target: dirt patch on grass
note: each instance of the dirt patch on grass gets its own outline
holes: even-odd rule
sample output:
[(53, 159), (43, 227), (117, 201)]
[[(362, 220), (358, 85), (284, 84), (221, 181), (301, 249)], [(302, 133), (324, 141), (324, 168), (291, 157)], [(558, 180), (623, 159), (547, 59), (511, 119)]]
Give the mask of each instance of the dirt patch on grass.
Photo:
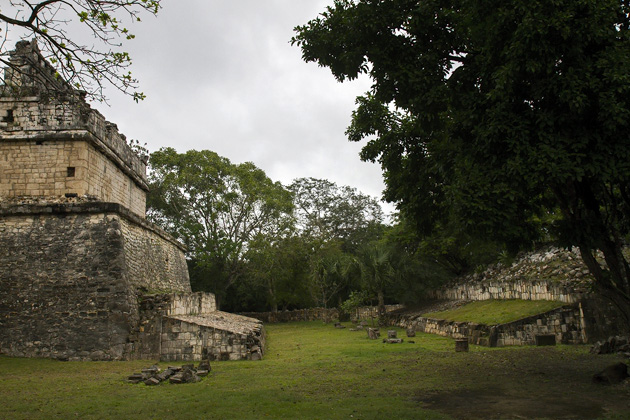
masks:
[(580, 420), (606, 418), (614, 412), (622, 417), (630, 414), (630, 380), (617, 385), (608, 386), (592, 383), (592, 376), (609, 365), (620, 362), (618, 356), (603, 357), (591, 355), (569, 346), (555, 348), (533, 348), (494, 350), (487, 351), (480, 349), (464, 354), (446, 354), (432, 360), (431, 367), (442, 380), (431, 388), (416, 391), (415, 398), (422, 407), (438, 411), (458, 419), (573, 419)]
[(553, 419), (596, 419), (602, 416), (605, 411), (601, 402), (583, 399), (577, 400), (567, 396), (513, 395), (508, 391), (496, 388), (455, 390), (451, 391), (430, 394), (418, 399), (423, 403), (423, 407), (443, 412), (457, 419), (540, 419), (544, 418)]

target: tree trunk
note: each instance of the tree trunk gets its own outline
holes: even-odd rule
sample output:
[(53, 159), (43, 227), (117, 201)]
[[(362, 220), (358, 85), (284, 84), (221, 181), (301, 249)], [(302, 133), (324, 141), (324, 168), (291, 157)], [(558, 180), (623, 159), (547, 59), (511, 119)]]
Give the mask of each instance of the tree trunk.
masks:
[(381, 318), (385, 315), (386, 310), (385, 307), (384, 298), (384, 294), (382, 290), (379, 290), (377, 294), (378, 296), (378, 317)]
[[(615, 217), (606, 213), (604, 203), (596, 196), (594, 188), (587, 180), (577, 182), (570, 182), (560, 188), (556, 186), (553, 190), (564, 217), (578, 234), (577, 244), (583, 261), (595, 279), (595, 290), (602, 296), (607, 299), (616, 307), (623, 318), (627, 329), (630, 330), (630, 269), (628, 263), (622, 253), (622, 242), (614, 224)], [(598, 248), (603, 254), (605, 262), (605, 267), (600, 264), (595, 257), (594, 253)]]
[[(582, 259), (595, 279), (595, 290), (602, 296), (607, 299), (613, 304), (623, 317), (626, 325), (630, 328), (630, 297), (626, 291), (612, 280), (616, 276), (612, 274), (611, 268), (605, 269), (601, 266), (592, 253), (587, 247), (581, 246), (579, 248)], [(608, 259), (604, 253), (607, 264), (608, 266)], [(616, 272), (618, 277), (621, 273)]]

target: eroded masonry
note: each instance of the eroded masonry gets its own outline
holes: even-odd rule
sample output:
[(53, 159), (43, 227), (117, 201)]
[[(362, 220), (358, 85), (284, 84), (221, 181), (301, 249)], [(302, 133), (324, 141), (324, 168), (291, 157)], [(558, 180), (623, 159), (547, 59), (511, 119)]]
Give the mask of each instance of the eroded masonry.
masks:
[(5, 86), (0, 86), (0, 290), (0, 353), (13, 356), (48, 357), (69, 360), (123, 360), (136, 359), (187, 360), (261, 359), (264, 347), (264, 332), (261, 321), (217, 311), (213, 294), (191, 292), (183, 245), (145, 218), (145, 204), (147, 191), (146, 160), (134, 153), (116, 127), (88, 105), (82, 94), (54, 76), (54, 71), (41, 55), (35, 42), (21, 41), (10, 55), (10, 65), (5, 71)]

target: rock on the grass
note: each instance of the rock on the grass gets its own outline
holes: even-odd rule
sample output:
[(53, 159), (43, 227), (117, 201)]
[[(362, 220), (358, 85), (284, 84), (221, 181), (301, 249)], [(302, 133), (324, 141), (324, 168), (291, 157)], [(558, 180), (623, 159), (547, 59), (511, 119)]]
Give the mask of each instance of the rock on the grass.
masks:
[(630, 376), (628, 373), (628, 366), (624, 363), (621, 362), (616, 364), (608, 366), (602, 371), (598, 373), (593, 376), (593, 382), (606, 385), (610, 385), (617, 384), (623, 381)]
[(378, 339), (380, 336), (380, 330), (377, 328), (368, 328), (367, 330), (368, 338), (371, 339)]
[(605, 340), (596, 342), (591, 348), (590, 352), (594, 354), (598, 354), (623, 353), (630, 353), (630, 339), (625, 336), (613, 336)]

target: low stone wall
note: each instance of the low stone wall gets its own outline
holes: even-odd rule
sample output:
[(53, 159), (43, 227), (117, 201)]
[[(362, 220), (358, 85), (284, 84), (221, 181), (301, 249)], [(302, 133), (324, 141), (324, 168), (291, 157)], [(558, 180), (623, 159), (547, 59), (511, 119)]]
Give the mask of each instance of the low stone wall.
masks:
[(459, 322), (422, 317), (417, 315), (398, 314), (389, 316), (388, 321), (391, 325), (395, 325), (405, 328), (412, 328), (417, 331), (455, 338), (468, 338), (470, 343), (484, 346), (536, 345), (536, 335), (556, 335), (556, 343), (571, 344), (580, 344), (588, 342), (584, 321), (584, 316), (580, 305), (570, 305), (548, 312), (509, 323), (497, 325), (489, 325), (466, 322)]
[[(242, 315), (260, 320), (266, 323), (310, 321), (320, 320), (325, 322), (329, 322), (339, 318), (339, 312), (337, 308), (310, 308), (289, 311), (269, 312), (252, 312), (240, 313)], [(371, 307), (362, 307), (357, 309), (354, 315), (359, 319), (366, 319), (377, 318), (378, 309), (375, 305)], [(391, 312), (403, 308), (403, 305), (385, 305), (386, 312)]]
[(477, 301), (495, 299), (551, 300), (570, 304), (578, 302), (582, 299), (583, 293), (574, 289), (571, 285), (559, 284), (549, 280), (529, 281), (500, 281), (495, 281), (475, 282), (465, 283), (430, 292), (429, 296), (438, 300), (458, 300)]
[(166, 312), (166, 316), (185, 315), (194, 315), (211, 313), (217, 310), (215, 296), (210, 293), (196, 292), (198, 293), (191, 293), (179, 295), (174, 295), (169, 307)]
[(296, 322), (303, 321), (310, 321), (319, 320), (329, 322), (334, 319), (338, 319), (338, 310), (335, 308), (309, 308), (289, 311), (269, 312), (250, 312), (240, 313), (240, 315), (260, 320), (265, 323)]
[[(364, 306), (366, 307), (361, 307), (355, 310), (352, 316), (356, 319), (374, 319), (378, 318), (378, 306)], [(385, 308), (386, 313), (388, 313), (399, 310), (403, 309), (405, 305), (400, 304), (396, 305), (386, 305)]]

